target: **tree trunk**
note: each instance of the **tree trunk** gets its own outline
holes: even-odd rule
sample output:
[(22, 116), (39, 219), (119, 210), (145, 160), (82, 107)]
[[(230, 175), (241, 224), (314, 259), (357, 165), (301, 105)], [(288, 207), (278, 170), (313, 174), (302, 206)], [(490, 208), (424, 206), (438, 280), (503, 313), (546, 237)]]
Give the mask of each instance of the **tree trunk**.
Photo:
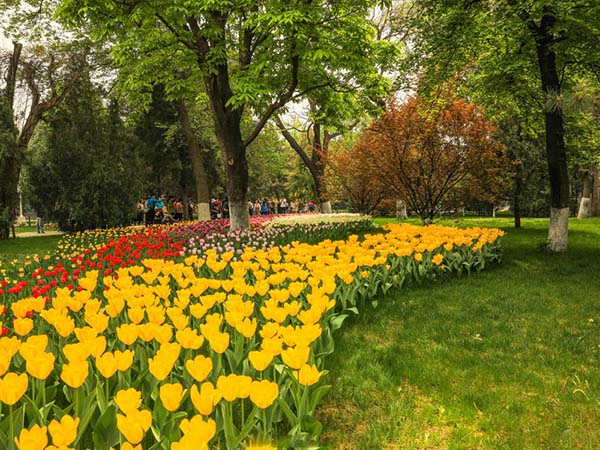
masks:
[(550, 222), (548, 238), (548, 249), (555, 252), (565, 252), (568, 247), (568, 226), (569, 208), (556, 208), (552, 207), (550, 213)]
[(396, 219), (399, 220), (406, 220), (408, 217), (407, 213), (406, 204), (403, 200), (398, 199), (397, 201), (396, 199)]
[(591, 208), (591, 216), (600, 216), (600, 164), (595, 164), (593, 169), (592, 178), (593, 176), (592, 183)]
[(513, 201), (514, 223), (515, 228), (521, 228), (521, 206), (522, 184), (522, 172), (521, 163), (516, 166), (515, 176), (514, 183), (515, 181), (514, 196)]
[(546, 101), (552, 99), (553, 107), (545, 107), (544, 111), (546, 138), (546, 148), (551, 194), (551, 204), (550, 221), (548, 237), (548, 250), (562, 252), (567, 250), (568, 233), (569, 197), (569, 186), (564, 135), (563, 115), (561, 105), (553, 100), (559, 100), (561, 93), (561, 89), (556, 62), (556, 55), (553, 49), (554, 39), (553, 35), (556, 18), (553, 13), (548, 7), (544, 7), (541, 21), (539, 26), (531, 22), (529, 26), (535, 40), (542, 87)]
[(325, 169), (326, 159), (330, 137), (329, 133), (325, 130), (322, 138), (320, 124), (315, 123), (313, 126), (314, 137), (313, 142), (313, 150), (311, 159), (315, 167), (315, 173), (314, 180), (318, 198), (321, 205), (321, 212), (327, 214), (331, 214), (331, 205), (325, 179)]
[(14, 101), (18, 69), (22, 48), (22, 44), (13, 41), (13, 48), (6, 74), (6, 83), (4, 91), (2, 110), (0, 114), (1, 123), (5, 124), (8, 128), (0, 130), (6, 136), (5, 147), (0, 164), (0, 239), (6, 239), (10, 237), (10, 229), (14, 219), (14, 214), (17, 198), (17, 189), (20, 172), (20, 146), (17, 137), (17, 129), (14, 123)]
[(592, 178), (590, 174), (587, 174), (584, 180), (582, 196), (580, 201), (578, 214), (576, 218), (581, 219), (586, 218), (590, 216), (591, 197), (592, 191)]
[(248, 228), (250, 224), (249, 217), (247, 192), (248, 188), (248, 166), (246, 156), (246, 150), (241, 134), (241, 123), (242, 111), (238, 109), (233, 110), (226, 104), (232, 95), (226, 73), (226, 66), (220, 74), (207, 78), (207, 90), (211, 103), (216, 134), (222, 153), (224, 164), (225, 183), (228, 195), (230, 214), (230, 226), (232, 230)]
[[(180, 125), (186, 140), (187, 145), (196, 184), (196, 188), (198, 211), (198, 220), (210, 220), (210, 201), (208, 181), (201, 153), (199, 142), (192, 128), (187, 108), (183, 100), (177, 100), (175, 103), (177, 108)], [(187, 208), (183, 208), (186, 210), (185, 214), (187, 215)]]
[(285, 139), (296, 152), (309, 170), (312, 178), (321, 208), (321, 212), (327, 214), (332, 212), (330, 200), (326, 184), (324, 179), (325, 173), (325, 164), (324, 157), (327, 153), (331, 136), (326, 130), (321, 138), (320, 124), (313, 124), (313, 134), (312, 153), (310, 157), (308, 156), (303, 148), (293, 136), (289, 133), (280, 119), (276, 116), (275, 121)]

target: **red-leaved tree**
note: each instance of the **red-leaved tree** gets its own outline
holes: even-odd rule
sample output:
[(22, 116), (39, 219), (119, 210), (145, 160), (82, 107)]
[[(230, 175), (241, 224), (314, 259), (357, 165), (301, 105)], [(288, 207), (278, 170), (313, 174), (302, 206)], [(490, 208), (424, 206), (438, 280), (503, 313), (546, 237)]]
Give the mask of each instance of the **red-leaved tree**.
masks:
[(384, 184), (384, 180), (378, 172), (378, 165), (374, 158), (371, 143), (368, 139), (369, 134), (363, 134), (353, 146), (347, 147), (340, 145), (333, 145), (326, 161), (327, 167), (326, 178), (329, 191), (334, 197), (348, 202), (352, 209), (363, 214), (371, 214), (379, 205), (389, 191)]
[(489, 201), (502, 196), (507, 187), (509, 165), (502, 146), (494, 137), (495, 127), (478, 107), (463, 100), (447, 99), (428, 102), (418, 97), (412, 97), (399, 106), (393, 100), (389, 103), (388, 110), (374, 121), (362, 137), (365, 146), (370, 149), (376, 172), (383, 177), (383, 182), (396, 198), (404, 199), (411, 210), (418, 214), (423, 222), (431, 222), (443, 203), (452, 195), (452, 199), (463, 198), (485, 200)]

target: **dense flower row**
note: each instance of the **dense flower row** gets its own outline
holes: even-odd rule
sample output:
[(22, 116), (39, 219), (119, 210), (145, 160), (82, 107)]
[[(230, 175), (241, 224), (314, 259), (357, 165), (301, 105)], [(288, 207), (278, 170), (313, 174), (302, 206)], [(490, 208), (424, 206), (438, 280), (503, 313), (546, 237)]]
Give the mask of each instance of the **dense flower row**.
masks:
[[(42, 296), (28, 296), (11, 303), (15, 336), (0, 337), (0, 448), (10, 448), (13, 443), (21, 450), (80, 448), (108, 449), (119, 445), (121, 449), (298, 448), (313, 446), (321, 428), (313, 414), (328, 386), (323, 384), (325, 356), (333, 352), (332, 330), (340, 326), (347, 313), (357, 312), (364, 300), (408, 280), (419, 280), (449, 271), (480, 270), (487, 261), (500, 259), (499, 230), (403, 226), (389, 226), (389, 232), (337, 241), (326, 240), (318, 245), (299, 243), (267, 250), (246, 248), (243, 252), (204, 250), (203, 258), (193, 254), (176, 260), (144, 259), (138, 264), (114, 269), (109, 275), (96, 268), (81, 274), (76, 289), (57, 287), (47, 302)], [(48, 432), (53, 444), (48, 447)]]
[(305, 225), (328, 224), (338, 223), (357, 224), (368, 223), (372, 221), (371, 217), (359, 214), (349, 213), (335, 213), (331, 214), (313, 214), (291, 215), (283, 215), (275, 217), (264, 225), (272, 227), (294, 225)]
[(252, 218), (251, 228), (243, 231), (229, 231), (229, 220), (225, 219), (148, 227), (129, 227), (89, 231), (67, 235), (58, 243), (58, 254), (41, 258), (35, 255), (23, 261), (13, 261), (10, 273), (0, 269), (4, 279), (0, 278), (0, 304), (9, 304), (16, 299), (31, 295), (44, 297), (52, 294), (57, 287), (65, 286), (71, 289), (76, 287), (78, 278), (88, 270), (101, 270), (105, 276), (112, 274), (116, 269), (135, 265), (145, 258), (175, 259), (188, 253), (198, 254), (210, 248), (220, 251), (234, 250), (239, 252), (246, 247), (267, 249), (297, 240), (303, 242), (318, 242), (324, 239), (342, 239), (353, 233), (368, 231), (373, 226), (370, 220), (353, 223), (324, 224), (311, 226), (303, 225), (290, 225), (276, 230), (263, 228), (264, 224), (278, 216), (258, 216)]

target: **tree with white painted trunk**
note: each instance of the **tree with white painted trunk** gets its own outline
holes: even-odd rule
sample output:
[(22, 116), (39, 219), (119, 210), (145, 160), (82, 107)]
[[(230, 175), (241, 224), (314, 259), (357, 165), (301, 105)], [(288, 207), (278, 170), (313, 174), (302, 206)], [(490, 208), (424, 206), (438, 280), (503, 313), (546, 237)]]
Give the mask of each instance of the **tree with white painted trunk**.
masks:
[[(166, 85), (176, 91), (184, 90), (208, 94), (216, 136), (222, 153), (226, 186), (229, 199), (232, 229), (249, 227), (247, 202), (248, 178), (247, 148), (255, 140), (271, 117), (288, 103), (298, 99), (308, 93), (335, 83), (335, 73), (353, 71), (361, 65), (369, 51), (374, 36), (366, 18), (369, 10), (376, 2), (372, 0), (311, 1), (248, 0), (176, 0), (168, 2), (146, 2), (142, 4), (100, 0), (62, 0), (59, 15), (70, 23), (86, 24), (94, 29), (97, 38), (115, 42), (113, 54), (118, 65), (129, 69), (124, 85), (141, 86), (150, 82), (170, 80)], [(254, 117), (254, 127), (247, 135), (241, 132), (245, 113)], [(309, 71), (317, 69), (323, 73), (316, 84), (303, 82)], [(185, 72), (186, 78), (172, 78), (173, 67)]]
[[(597, 73), (600, 62), (596, 36), (600, 33), (600, 3), (574, 0), (547, 0), (488, 2), (461, 0), (424, 0), (417, 3), (412, 19), (415, 55), (427, 54), (427, 58), (420, 58), (421, 66), (427, 73), (421, 78), (437, 81), (455, 77), (456, 72), (468, 67), (464, 77), (468, 82), (486, 77), (497, 80), (507, 73), (517, 80), (533, 77), (537, 80), (536, 100), (544, 121), (545, 153), (551, 194), (548, 250), (559, 252), (566, 251), (568, 246), (569, 182), (565, 138), (564, 97), (582, 75)], [(516, 103), (530, 102), (530, 98), (525, 100), (514, 97)], [(515, 89), (519, 90), (522, 84), (516, 83)]]

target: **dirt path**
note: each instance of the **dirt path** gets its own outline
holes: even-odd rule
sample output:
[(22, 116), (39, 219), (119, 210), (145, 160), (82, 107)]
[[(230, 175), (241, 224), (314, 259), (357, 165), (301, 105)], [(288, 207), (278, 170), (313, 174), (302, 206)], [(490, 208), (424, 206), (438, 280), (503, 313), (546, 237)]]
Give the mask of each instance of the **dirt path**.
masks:
[(40, 237), (45, 236), (52, 236), (65, 234), (63, 232), (59, 231), (47, 231), (42, 234), (41, 234), (34, 231), (30, 232), (16, 233), (16, 237), (19, 238), (36, 237), (36, 236)]

